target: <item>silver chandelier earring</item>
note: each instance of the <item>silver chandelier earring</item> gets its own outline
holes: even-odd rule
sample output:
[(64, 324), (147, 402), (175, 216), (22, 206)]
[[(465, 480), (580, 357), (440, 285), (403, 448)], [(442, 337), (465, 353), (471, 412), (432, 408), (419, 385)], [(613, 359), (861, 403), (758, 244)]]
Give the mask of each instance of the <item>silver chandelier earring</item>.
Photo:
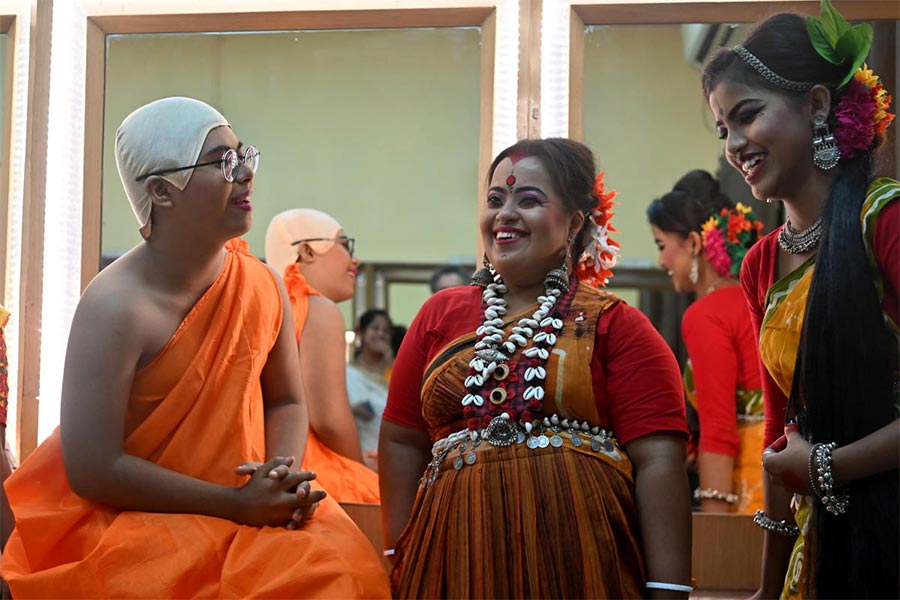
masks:
[(472, 277), (472, 285), (476, 285), (480, 287), (485, 288), (492, 283), (494, 283), (494, 277), (493, 266), (489, 261), (485, 253), (482, 260), (483, 267), (475, 272)]
[(568, 265), (572, 257), (571, 250), (574, 237), (570, 235), (567, 240), (566, 254), (564, 260), (563, 265), (559, 268), (552, 269), (546, 276), (544, 282), (546, 289), (559, 289), (564, 293), (569, 290), (569, 280)]
[(814, 125), (814, 135), (812, 143), (813, 151), (813, 160), (815, 165), (822, 170), (830, 170), (837, 166), (840, 159), (840, 152), (838, 148), (834, 137), (823, 115), (816, 115)]
[(689, 278), (692, 284), (696, 284), (699, 279), (699, 267), (698, 260), (697, 256), (692, 256), (691, 269), (689, 274)]

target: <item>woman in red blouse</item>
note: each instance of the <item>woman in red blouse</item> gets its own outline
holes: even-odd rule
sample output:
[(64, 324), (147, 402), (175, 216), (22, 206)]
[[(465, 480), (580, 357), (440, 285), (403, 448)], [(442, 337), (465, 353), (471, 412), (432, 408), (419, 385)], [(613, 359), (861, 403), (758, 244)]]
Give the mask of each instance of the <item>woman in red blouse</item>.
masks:
[(408, 331), (396, 359), (379, 443), (379, 467), (387, 551), (394, 563), (392, 582), (396, 597), (571, 597), (614, 598), (652, 596), (687, 597), (690, 587), (690, 515), (684, 464), (685, 417), (677, 364), (664, 341), (640, 312), (587, 283), (605, 284), (618, 245), (609, 239), (611, 196), (595, 173), (593, 154), (584, 145), (565, 139), (524, 140), (501, 152), (491, 165), (479, 219), (486, 266), (472, 278), (477, 285), (440, 290), (425, 303)]
[(719, 189), (719, 183), (706, 171), (694, 170), (682, 177), (671, 192), (652, 202), (646, 211), (660, 255), (659, 263), (669, 274), (677, 291), (694, 293), (696, 300), (685, 312), (681, 328), (689, 358), (683, 372), (687, 399), (697, 412), (700, 425), (696, 464), (699, 475), (699, 488), (693, 493), (703, 511), (752, 513), (762, 507), (761, 457), (764, 420), (756, 344), (744, 298), (737, 280), (743, 255), (758, 238), (762, 225), (740, 203), (737, 208)]

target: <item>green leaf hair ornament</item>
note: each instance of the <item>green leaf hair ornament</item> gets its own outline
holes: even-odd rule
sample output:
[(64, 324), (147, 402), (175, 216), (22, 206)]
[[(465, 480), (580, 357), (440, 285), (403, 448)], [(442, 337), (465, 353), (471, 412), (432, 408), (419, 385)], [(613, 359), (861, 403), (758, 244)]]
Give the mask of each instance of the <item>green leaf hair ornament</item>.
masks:
[(814, 17), (807, 17), (807, 28), (811, 43), (817, 52), (830, 63), (837, 65), (847, 64), (849, 68), (836, 89), (842, 89), (853, 77), (857, 70), (864, 62), (870, 50), (873, 38), (873, 31), (871, 25), (864, 23), (851, 26), (831, 4), (830, 0), (821, 0), (821, 16), (819, 20)]

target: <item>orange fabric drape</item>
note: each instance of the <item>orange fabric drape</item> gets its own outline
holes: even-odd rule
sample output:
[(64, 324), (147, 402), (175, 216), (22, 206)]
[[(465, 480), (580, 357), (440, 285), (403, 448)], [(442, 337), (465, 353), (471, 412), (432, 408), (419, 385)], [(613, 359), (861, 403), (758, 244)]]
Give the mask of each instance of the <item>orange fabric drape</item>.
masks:
[[(316, 437), (314, 432), (310, 430), (302, 468), (316, 472), (318, 482), (337, 502), (366, 503), (380, 504), (379, 482), (377, 473), (360, 463), (337, 453), (328, 447)], [(309, 297), (322, 295), (311, 286), (301, 272), (296, 262), (286, 267), (283, 277), (292, 308), (295, 325), (296, 339), (300, 341), (309, 311)]]
[[(3, 555), (2, 572), (16, 598), (152, 597), (165, 598), (386, 597), (389, 592), (383, 569), (372, 545), (332, 499), (324, 500), (314, 518), (299, 530), (244, 526), (224, 519), (200, 515), (121, 511), (80, 498), (68, 485), (57, 429), (7, 481), (6, 490), (16, 515), (16, 529)], [(160, 355), (135, 375), (126, 415), (125, 451), (174, 471), (225, 486), (240, 486), (247, 480), (233, 471), (241, 462), (265, 460), (264, 413), (260, 374), (281, 326), (281, 304), (272, 300), (278, 289), (269, 270), (247, 254), (228, 251), (222, 273), (188, 314)]]

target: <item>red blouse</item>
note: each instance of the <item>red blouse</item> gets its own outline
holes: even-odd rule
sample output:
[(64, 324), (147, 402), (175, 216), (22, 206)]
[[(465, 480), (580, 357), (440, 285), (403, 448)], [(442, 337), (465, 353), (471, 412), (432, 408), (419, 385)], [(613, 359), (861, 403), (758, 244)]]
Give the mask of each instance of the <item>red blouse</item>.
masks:
[[(632, 440), (657, 431), (673, 431), (687, 436), (682, 385), (677, 363), (669, 347), (643, 314), (622, 301), (599, 317), (595, 337), (594, 351), (590, 366), (593, 377), (593, 388), (602, 426), (613, 429), (620, 444), (626, 444)], [(422, 415), (420, 393), (425, 369), (432, 359), (455, 338), (472, 332), (480, 325), (483, 318), (481, 303), (482, 290), (475, 286), (447, 288), (429, 298), (420, 310), (410, 327), (399, 350), (390, 382), (389, 396), (383, 419), (399, 425), (425, 431), (427, 427)]]
[[(897, 323), (900, 316), (900, 300), (898, 293), (900, 286), (900, 202), (893, 201), (882, 210), (877, 220), (872, 240), (874, 254), (884, 281), (884, 296), (882, 305), (885, 312)], [(742, 265), (741, 282), (748, 305), (754, 332), (758, 341), (761, 325), (765, 310), (766, 291), (775, 283), (778, 251), (777, 236), (780, 228), (767, 235), (749, 250)], [(768, 446), (783, 434), (787, 399), (768, 372), (761, 360), (759, 365), (765, 402), (766, 428), (764, 446)]]
[(757, 346), (745, 300), (739, 285), (716, 290), (691, 304), (685, 312), (681, 324), (682, 335), (691, 361), (698, 406), (700, 425), (699, 450), (736, 457), (739, 450), (736, 410), (736, 389), (740, 387), (750, 390), (760, 389), (759, 361)]

